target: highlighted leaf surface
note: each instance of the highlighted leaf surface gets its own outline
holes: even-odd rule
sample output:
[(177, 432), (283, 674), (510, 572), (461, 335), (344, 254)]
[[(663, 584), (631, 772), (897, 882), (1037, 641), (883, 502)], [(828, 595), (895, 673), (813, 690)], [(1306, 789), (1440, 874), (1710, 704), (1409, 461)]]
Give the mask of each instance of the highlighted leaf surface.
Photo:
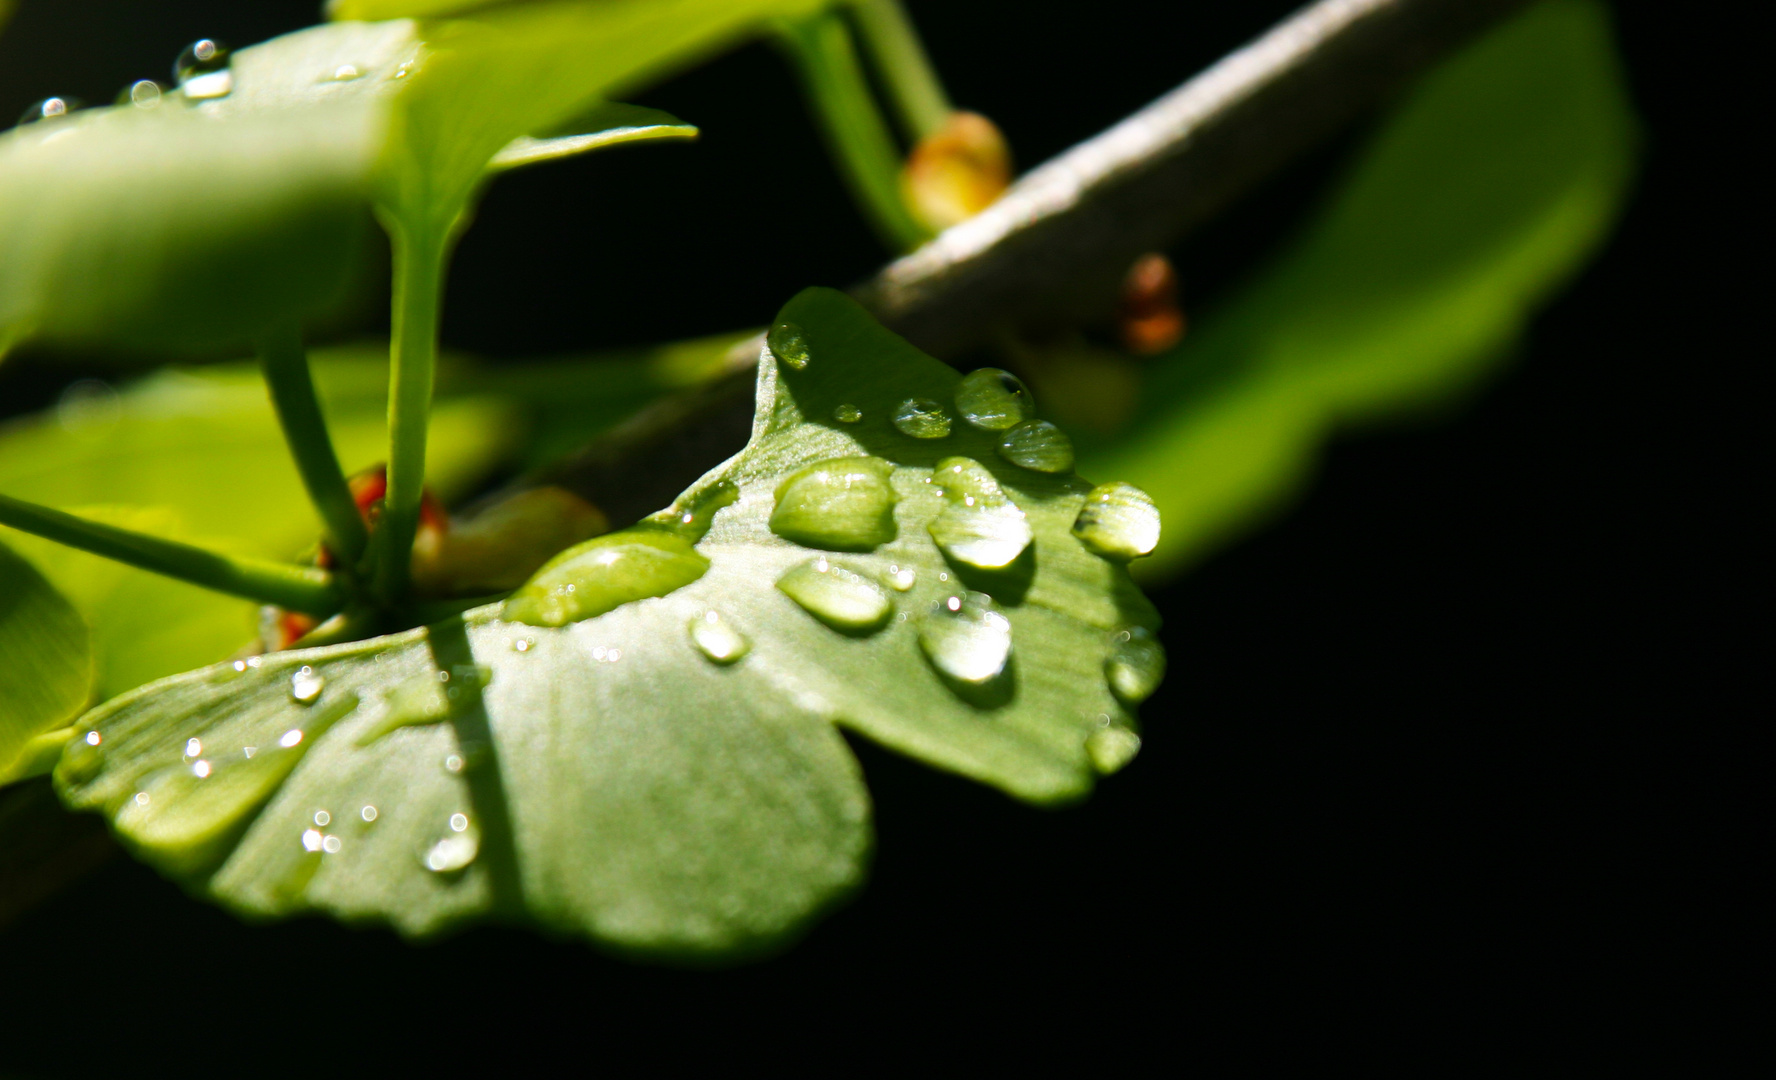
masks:
[(93, 658), (87, 625), (73, 606), (43, 575), (4, 545), (0, 543), (0, 777), (4, 777), (32, 738), (70, 721), (87, 703), (93, 685)]
[[(533, 584), (566, 605), (601, 614), (553, 627), (505, 620), (498, 606), (402, 635), (194, 672), (145, 687), (88, 715), (57, 772), (67, 802), (103, 812), (144, 857), (240, 909), (264, 915), (318, 909), (423, 933), (471, 916), (521, 917), (585, 934), (620, 949), (705, 955), (768, 947), (856, 884), (870, 845), (866, 794), (835, 722), (929, 762), (1043, 803), (1080, 797), (1138, 747), (1131, 706), (1114, 694), (1108, 675), (1138, 661), (1150, 678), (1115, 677), (1125, 695), (1150, 693), (1158, 655), (1148, 636), (1158, 619), (1120, 564), (1094, 554), (1070, 532), (1091, 486), (1074, 476), (1029, 472), (995, 456), (1000, 434), (956, 420), (944, 437), (908, 436), (893, 421), (906, 400), (953, 404), (960, 376), (879, 327), (841, 293), (809, 289), (785, 307), (781, 321), (796, 326), (794, 364), (764, 356), (750, 444), (635, 531), (637, 536), (695, 536), (696, 571), (660, 577), (656, 596), (607, 606), (624, 552), (674, 544), (597, 541), (562, 554)], [(1021, 510), (1031, 540), (1010, 565), (989, 571), (944, 555), (931, 531), (942, 513), (971, 509), (955, 486), (990, 492), (995, 516)], [(821, 492), (839, 492), (834, 537), (862, 527), (876, 543), (826, 545), (817, 521)], [(771, 531), (779, 490), (795, 492), (798, 543)], [(852, 504), (880, 501), (891, 487), (893, 530)], [(504, 611), (543, 622), (529, 599)], [(838, 461), (808, 490), (809, 467)]]

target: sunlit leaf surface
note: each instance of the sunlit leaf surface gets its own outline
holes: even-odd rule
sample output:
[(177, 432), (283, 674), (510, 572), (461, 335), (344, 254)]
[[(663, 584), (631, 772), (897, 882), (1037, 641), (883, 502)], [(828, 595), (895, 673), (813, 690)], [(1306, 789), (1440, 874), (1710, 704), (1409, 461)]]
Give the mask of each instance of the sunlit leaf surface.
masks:
[(4, 777), (32, 738), (73, 719), (88, 703), (93, 684), (93, 660), (88, 628), (75, 607), (30, 564), (0, 543), (0, 779)]
[(1137, 566), (1145, 574), (1173, 573), (1255, 519), (1299, 486), (1327, 436), (1337, 427), (1443, 401), (1469, 388), (1504, 357), (1529, 316), (1595, 250), (1618, 212), (1633, 169), (1635, 130), (1604, 8), (1584, 0), (1559, 0), (1530, 9), (1435, 71), (1385, 124), (1299, 245), (1224, 309), (1208, 313), (1181, 347), (1156, 363), (1130, 427), (1115, 439), (1090, 444), (1081, 467), (1130, 480), (1152, 493), (1165, 515), (1166, 530), (1154, 560)]
[(1038, 803), (1076, 799), (1138, 749), (1133, 704), (1151, 692), (1163, 669), (1154, 613), (1119, 562), (1097, 555), (1076, 533), (1092, 486), (1068, 472), (1025, 469), (1000, 456), (1007, 424), (1030, 423), (1015, 380), (971, 383), (879, 327), (841, 293), (809, 289), (784, 308), (760, 373), (754, 433), (746, 449), (643, 524), (565, 551), (510, 600), (425, 631), (192, 672), (142, 688), (85, 716), (57, 774), (70, 805), (103, 812), (142, 857), (243, 911), (268, 916), (318, 908), (347, 918), (383, 918), (416, 935), (477, 914), (526, 918), (588, 935), (613, 947), (684, 955), (765, 948), (857, 883), (869, 845), (866, 796), (834, 724)]

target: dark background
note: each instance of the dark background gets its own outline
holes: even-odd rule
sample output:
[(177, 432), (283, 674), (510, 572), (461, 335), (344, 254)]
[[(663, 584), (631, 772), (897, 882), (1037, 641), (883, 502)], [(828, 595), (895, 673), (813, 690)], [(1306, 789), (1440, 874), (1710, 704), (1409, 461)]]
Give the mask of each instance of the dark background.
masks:
[[(618, 1055), (854, 1069), (889, 1064), (1196, 1064), (1229, 1049), (1243, 1062), (1311, 1052), (1324, 1063), (1474, 1060), (1498, 1052), (1608, 1055), (1660, 1044), (1689, 1053), (1705, 1045), (1685, 1017), (1698, 1005), (1733, 1016), (1732, 976), (1766, 942), (1730, 918), (1771, 848), (1749, 788), (1745, 727), (1769, 706), (1753, 657), (1767, 657), (1769, 479), (1762, 467), (1767, 272), (1752, 263), (1750, 132), (1738, 115), (1751, 79), (1717, 56), (1719, 23), (1685, 8), (1620, 6), (1618, 25), (1648, 137), (1645, 168), (1621, 228), (1585, 275), (1540, 316), (1514, 365), (1453, 418), (1337, 441), (1306, 498), (1275, 525), (1157, 592), (1173, 673), (1143, 712), (1148, 742), (1139, 760), (1080, 808), (1046, 813), (860, 744), (878, 808), (879, 848), (869, 888), (780, 959), (715, 974), (636, 967), (524, 933), (478, 929), (424, 948), (317, 920), (249, 929), (122, 858), (0, 932), (0, 1064), (56, 1077), (113, 1071), (326, 1072), (558, 1060), (589, 1073)], [(704, 126), (703, 142), (575, 161), (502, 179), (461, 248), (450, 285), (446, 343), (498, 356), (635, 343), (760, 324), (800, 286), (858, 281), (882, 256), (842, 194), (778, 57), (753, 45), (642, 96)], [(997, 119), (1026, 166), (1092, 134), (1263, 29), (1295, 5), (1128, 1), (1063, 6), (912, 2), (955, 99)], [(117, 0), (28, 0), (0, 41), (0, 114), (53, 92), (104, 101), (131, 78), (160, 76), (182, 45), (202, 35), (246, 44), (313, 21), (313, 0), (144, 4)], [(1349, 144), (1307, 160), (1176, 253), (1191, 301), (1215, 295), (1286, 236)], [(0, 415), (47, 402), (71, 375), (27, 359), (0, 373)]]

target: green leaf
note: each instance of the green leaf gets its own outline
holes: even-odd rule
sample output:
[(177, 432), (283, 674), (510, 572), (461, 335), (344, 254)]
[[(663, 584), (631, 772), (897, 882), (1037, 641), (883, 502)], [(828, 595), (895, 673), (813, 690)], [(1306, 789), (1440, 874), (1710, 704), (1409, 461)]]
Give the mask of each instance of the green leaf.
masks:
[(592, 113), (572, 123), (568, 132), (539, 138), (523, 135), (515, 138), (493, 156), (487, 167), (493, 172), (559, 159), (617, 144), (665, 139), (695, 139), (699, 133), (698, 129), (663, 111), (620, 103), (605, 103)]
[(0, 783), (5, 783), (9, 771), (34, 738), (70, 721), (87, 705), (93, 688), (94, 666), (88, 627), (74, 607), (37, 569), (0, 543), (0, 685)]
[[(643, 524), (563, 552), (507, 603), (408, 634), (191, 672), (138, 690), (87, 715), (57, 774), (68, 805), (103, 812), (141, 856), (243, 912), (271, 916), (316, 909), (422, 934), (471, 916), (524, 917), (628, 950), (699, 956), (764, 948), (854, 886), (869, 844), (865, 793), (833, 724), (1042, 804), (1079, 798), (1138, 748), (1131, 703), (1152, 691), (1164, 660), (1150, 634), (1158, 619), (1118, 562), (1096, 556), (1072, 533), (1091, 486), (1073, 475), (1026, 471), (996, 456), (1003, 432), (972, 427), (953, 408), (961, 376), (881, 328), (841, 293), (809, 289), (785, 307), (760, 372), (754, 434), (746, 449)], [(894, 421), (908, 401), (920, 402), (927, 434), (946, 415), (948, 434), (915, 439)], [(793, 501), (795, 543), (771, 532), (780, 498)], [(876, 511), (892, 500), (892, 530)]]
[(1572, 276), (1610, 231), (1632, 176), (1636, 131), (1604, 8), (1587, 0), (1555, 0), (1524, 12), (1432, 73), (1382, 128), (1300, 244), (1225, 308), (1205, 316), (1180, 349), (1155, 362), (1134, 421), (1119, 438), (1087, 447), (1084, 468), (1126, 478), (1150, 492), (1165, 514), (1166, 532), (1144, 575), (1172, 574), (1250, 524), (1302, 483), (1324, 441), (1336, 428), (1445, 402), (1471, 387), (1506, 356), (1532, 312)]

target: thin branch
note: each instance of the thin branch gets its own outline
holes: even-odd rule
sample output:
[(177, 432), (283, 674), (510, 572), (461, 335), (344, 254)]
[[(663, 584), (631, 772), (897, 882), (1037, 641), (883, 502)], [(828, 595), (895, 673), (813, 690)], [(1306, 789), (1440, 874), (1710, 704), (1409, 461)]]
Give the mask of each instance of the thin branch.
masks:
[(258, 345), (264, 377), (288, 444), (305, 487), (326, 528), (329, 543), (346, 567), (355, 567), (363, 556), (368, 535), (333, 446), (316, 393), (299, 326), (290, 324), (265, 335)]

